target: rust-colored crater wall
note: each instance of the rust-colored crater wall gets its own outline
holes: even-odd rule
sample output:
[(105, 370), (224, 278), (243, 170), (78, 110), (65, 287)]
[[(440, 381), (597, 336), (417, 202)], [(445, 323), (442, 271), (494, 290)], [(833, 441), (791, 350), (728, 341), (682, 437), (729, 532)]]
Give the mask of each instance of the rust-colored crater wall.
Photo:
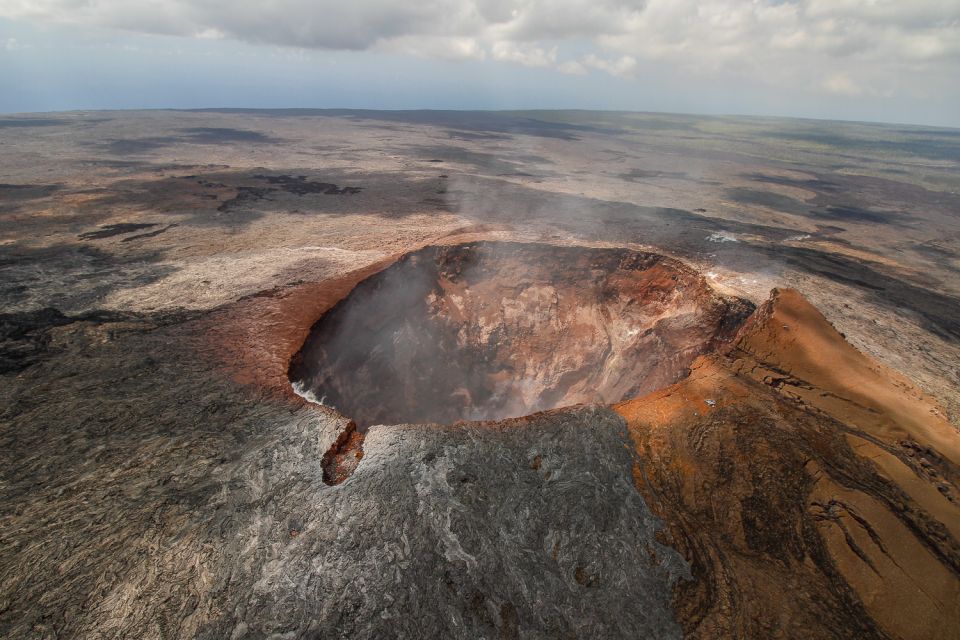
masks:
[(693, 359), (730, 339), (753, 307), (748, 302), (719, 295), (698, 274), (677, 261), (658, 255), (623, 249), (564, 247), (541, 244), (479, 242), (452, 246), (430, 247), (403, 257), (392, 266), (360, 283), (349, 295), (320, 319), (290, 366), (291, 381), (366, 427), (371, 424), (496, 419), (579, 403), (611, 403), (669, 385), (685, 376)]
[(302, 346), (314, 321), (350, 293), (355, 286), (369, 276), (387, 267), (396, 257), (392, 256), (336, 278), (266, 291), (250, 296), (216, 311), (198, 322), (202, 338), (197, 349), (215, 354), (219, 365), (235, 381), (259, 393), (289, 401), (304, 402), (291, 391), (287, 375), (290, 360)]

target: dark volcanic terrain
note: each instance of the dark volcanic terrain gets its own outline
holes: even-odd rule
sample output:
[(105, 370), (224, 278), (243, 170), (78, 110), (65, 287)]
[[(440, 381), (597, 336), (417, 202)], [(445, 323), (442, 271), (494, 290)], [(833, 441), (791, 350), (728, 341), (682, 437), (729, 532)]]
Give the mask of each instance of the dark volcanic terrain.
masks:
[(593, 112), (506, 112), (225, 111), (11, 114), (0, 124), (0, 638), (960, 638), (960, 140), (955, 131), (866, 124)]

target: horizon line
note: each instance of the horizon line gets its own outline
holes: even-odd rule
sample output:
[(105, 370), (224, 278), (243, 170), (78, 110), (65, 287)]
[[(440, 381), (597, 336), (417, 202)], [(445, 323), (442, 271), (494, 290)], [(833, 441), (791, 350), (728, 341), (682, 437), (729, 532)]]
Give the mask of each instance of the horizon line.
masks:
[(725, 119), (758, 119), (806, 121), (824, 123), (871, 125), (906, 126), (921, 129), (943, 129), (960, 131), (960, 125), (925, 124), (876, 120), (861, 120), (784, 115), (732, 113), (714, 113), (675, 111), (658, 111), (572, 107), (508, 108), (438, 108), (425, 107), (407, 108), (331, 107), (254, 107), (211, 106), (207, 107), (147, 107), (125, 108), (82, 108), (11, 112), (0, 112), (0, 117), (14, 117), (41, 114), (107, 113), (168, 111), (177, 112), (364, 112), (385, 113), (479, 113), (510, 114), (547, 112), (627, 114), (657, 116), (675, 116)]

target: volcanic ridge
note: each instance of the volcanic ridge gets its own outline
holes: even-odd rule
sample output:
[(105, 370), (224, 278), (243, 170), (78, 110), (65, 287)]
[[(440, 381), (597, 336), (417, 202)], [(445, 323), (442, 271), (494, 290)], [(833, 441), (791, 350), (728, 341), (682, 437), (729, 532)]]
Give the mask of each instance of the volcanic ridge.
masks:
[[(349, 478), (362, 460), (365, 431), (370, 425), (477, 420), (491, 428), (523, 429), (541, 411), (585, 403), (609, 405), (626, 421), (637, 455), (632, 478), (654, 513), (668, 523), (662, 539), (682, 552), (693, 573), (674, 587), (674, 606), (686, 637), (760, 637), (785, 625), (795, 637), (829, 637), (855, 628), (861, 637), (952, 638), (960, 621), (954, 603), (960, 599), (960, 511), (957, 504), (960, 454), (956, 433), (934, 401), (902, 377), (857, 352), (797, 291), (776, 289), (759, 309), (743, 299), (718, 294), (696, 270), (665, 256), (631, 250), (491, 242), (430, 247), (406, 255), (360, 282), (318, 320), (288, 370), (295, 387), (305, 397), (330, 405), (351, 418), (323, 459), (325, 483), (336, 486)], [(798, 595), (784, 606), (778, 586), (789, 582)]]

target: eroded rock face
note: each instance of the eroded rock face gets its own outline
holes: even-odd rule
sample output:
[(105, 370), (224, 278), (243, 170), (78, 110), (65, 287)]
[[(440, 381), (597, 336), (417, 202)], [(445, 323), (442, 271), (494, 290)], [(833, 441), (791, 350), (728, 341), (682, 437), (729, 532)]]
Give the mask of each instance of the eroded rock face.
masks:
[(366, 280), (319, 321), (289, 370), (294, 383), (357, 421), (359, 425), (499, 419), (572, 404), (617, 402), (673, 383), (685, 376), (693, 359), (729, 340), (752, 309), (749, 302), (717, 295), (698, 274), (677, 261), (658, 255), (627, 250), (510, 243), (481, 242), (454, 246), (430, 247), (401, 258), (396, 264)]

